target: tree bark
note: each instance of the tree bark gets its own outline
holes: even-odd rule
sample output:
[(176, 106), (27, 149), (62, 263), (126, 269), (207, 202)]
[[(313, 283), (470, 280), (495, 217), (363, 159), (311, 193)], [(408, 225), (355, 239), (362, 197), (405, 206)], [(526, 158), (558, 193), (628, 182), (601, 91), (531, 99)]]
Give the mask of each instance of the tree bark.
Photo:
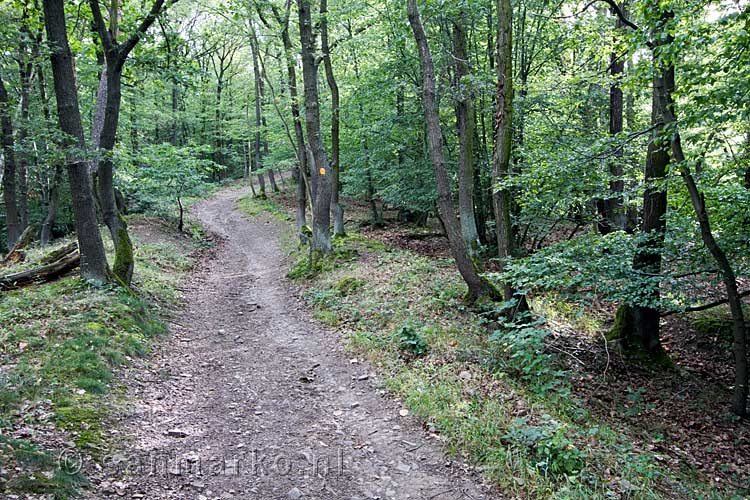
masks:
[(16, 181), (16, 162), (13, 125), (11, 111), (11, 106), (8, 94), (0, 74), (0, 124), (2, 133), (3, 163), (3, 200), (5, 204), (6, 214), (7, 248), (12, 248), (19, 238), (21, 231), (17, 200)]
[[(149, 12), (136, 29), (122, 44), (118, 42), (117, 16), (118, 12), (117, 2), (113, 1), (110, 16), (110, 29), (108, 29), (101, 12), (98, 0), (89, 1), (96, 27), (105, 57), (106, 69), (103, 73), (99, 91), (104, 91), (106, 98), (101, 128), (98, 135), (94, 135), (95, 145), (105, 153), (98, 163), (97, 170), (97, 189), (103, 220), (108, 227), (115, 247), (115, 259), (114, 272), (116, 277), (127, 286), (131, 283), (134, 266), (133, 247), (124, 218), (118, 209), (114, 186), (114, 164), (112, 158), (112, 152), (115, 145), (121, 105), (121, 83), (123, 67), (130, 53), (160, 13), (164, 4), (164, 0), (155, 0)], [(102, 88), (106, 80), (106, 89)]]
[(62, 257), (58, 260), (40, 267), (4, 276), (0, 276), (0, 290), (7, 291), (21, 288), (39, 282), (45, 282), (52, 281), (64, 275), (79, 266), (82, 262), (81, 256), (77, 250), (74, 251)]
[(295, 135), (298, 166), (297, 174), (296, 199), (296, 224), (299, 238), (301, 242), (305, 242), (307, 238), (303, 233), (303, 229), (307, 224), (306, 214), (308, 191), (307, 155), (301, 117), (299, 108), (296, 72), (292, 41), (289, 35), (289, 20), (291, 3), (287, 3), (287, 10), (282, 18), (276, 5), (272, 6), (274, 15), (281, 28), (281, 33), (287, 76), (287, 82)]
[(27, 226), (17, 241), (13, 246), (5, 257), (0, 265), (6, 265), (21, 262), (25, 259), (24, 249), (31, 244), (34, 238), (33, 226)]
[[(738, 289), (736, 274), (724, 251), (715, 239), (710, 225), (710, 221), (703, 194), (698, 188), (684, 157), (679, 134), (675, 133), (672, 142), (672, 149), (675, 160), (680, 166), (681, 175), (687, 188), (696, 217), (699, 223), (702, 240), (715, 260), (720, 269), (733, 321), (733, 354), (735, 365), (735, 377), (733, 393), (731, 404), (731, 411), (741, 417), (747, 417), (748, 377), (747, 330), (742, 302)], [(666, 123), (676, 123), (671, 111), (666, 114)]]
[[(259, 49), (253, 36), (251, 43), (251, 48), (253, 63), (255, 110), (255, 126), (253, 154), (255, 170), (260, 170), (262, 167), (261, 144), (262, 108), (260, 87), (262, 83), (261, 80), (262, 77), (260, 72), (258, 58), (259, 56), (258, 51)], [(260, 197), (266, 197), (265, 186), (265, 182), (262, 173), (258, 173), (258, 177), (260, 193)]]
[(327, 0), (321, 0), (320, 7), (321, 18), (320, 22), (321, 44), (322, 55), (327, 83), (331, 94), (331, 208), (334, 218), (333, 236), (345, 236), (343, 209), (339, 201), (340, 189), (340, 101), (339, 88), (333, 70), (330, 55), (330, 45), (328, 39), (328, 19)]
[[(18, 144), (19, 148), (17, 158), (17, 179), (19, 219), (21, 231), (24, 231), (29, 224), (28, 189), (28, 147), (27, 141), (28, 135), (28, 126), (30, 115), (30, 91), (33, 66), (31, 61), (27, 61), (28, 55), (25, 42), (21, 44), (21, 54), (18, 61), (19, 67), (20, 91), (20, 121), (18, 125)], [(22, 30), (28, 38), (31, 38), (31, 33), (25, 25)]]
[[(497, 185), (507, 180), (509, 173), (513, 133), (512, 126), (513, 73), (512, 62), (512, 8), (510, 0), (497, 0), (497, 55), (495, 63), (498, 80), (496, 96), (495, 133), (495, 150), (493, 156), (492, 183)], [(496, 223), (498, 257), (500, 261), (500, 272), (504, 270), (506, 260), (513, 255), (514, 245), (511, 218), (511, 193), (507, 187), (495, 188), (493, 190), (493, 205)], [(511, 301), (515, 295), (515, 290), (507, 281), (503, 286), (503, 296), (506, 301)], [(516, 310), (527, 309), (525, 299), (520, 297)]]
[[(263, 134), (263, 138), (262, 142), (263, 148), (263, 157), (269, 157), (269, 145), (267, 135), (267, 122), (263, 107), (267, 101), (265, 85), (265, 80), (267, 76), (265, 72), (265, 65), (262, 58), (258, 41), (254, 28), (252, 28), (252, 43), (255, 47), (257, 52), (257, 57), (260, 63), (260, 77), (259, 84), (261, 111), (261, 123)], [(267, 176), (273, 192), (275, 193), (279, 192), (279, 188), (275, 178), (275, 174), (273, 168), (271, 167), (267, 169)]]
[[(42, 222), (40, 234), (40, 242), (42, 246), (48, 245), (51, 239), (53, 229), (56, 219), (59, 206), (60, 190), (63, 180), (63, 166), (56, 162), (54, 166), (54, 171), (47, 196), (47, 212)], [(45, 75), (42, 64), (37, 64), (37, 75), (40, 97), (45, 123), (52, 124), (51, 115), (46, 85)], [(45, 150), (49, 147), (45, 139)]]
[[(601, 234), (607, 234), (615, 230), (625, 230), (627, 226), (627, 215), (623, 206), (623, 198), (624, 182), (622, 178), (623, 172), (622, 162), (623, 158), (623, 147), (616, 147), (613, 156), (608, 163), (610, 179), (609, 184), (609, 198), (597, 200), (599, 215), (598, 229)], [(613, 51), (610, 56), (610, 72), (613, 82), (610, 86), (609, 123), (609, 133), (613, 138), (623, 131), (623, 92), (617, 80), (621, 77), (624, 70), (625, 62), (624, 58)], [(619, 31), (624, 25), (620, 18), (616, 16), (615, 29)]]
[(471, 91), (463, 80), (469, 75), (469, 55), (466, 48), (466, 26), (462, 23), (466, 13), (462, 10), (458, 14), (459, 19), (453, 22), (453, 43), (455, 67), (454, 92), (456, 96), (456, 103), (455, 107), (459, 144), (458, 173), (458, 196), (461, 232), (468, 249), (474, 255), (479, 248), (479, 239), (475, 215), (474, 200), (474, 109)]
[(484, 296), (495, 298), (496, 293), (493, 287), (479, 276), (477, 268), (469, 255), (454, 209), (449, 180), (443, 150), (443, 140), (436, 99), (434, 66), (428, 42), (415, 0), (407, 0), (407, 9), (408, 17), (418, 49), (421, 64), (423, 85), (423, 105), (426, 124), (430, 158), (432, 163), (438, 192), (438, 209), (440, 218), (444, 225), (454, 259), (461, 275), (468, 287), (468, 300), (472, 303)]
[[(699, 190), (683, 152), (680, 135), (676, 128), (676, 119), (672, 95), (674, 84), (668, 85), (657, 87), (658, 91), (665, 94), (659, 97), (662, 102), (668, 103), (664, 110), (663, 121), (666, 126), (675, 126), (671, 144), (672, 152), (675, 162), (679, 165), (681, 176), (686, 186), (700, 228), (701, 238), (720, 269), (733, 321), (733, 354), (735, 365), (735, 377), (733, 393), (731, 404), (731, 411), (739, 417), (747, 417), (748, 380), (747, 327), (741, 297), (738, 291), (738, 286), (735, 271), (724, 251), (716, 240), (711, 229), (710, 220), (703, 193)], [(674, 72), (673, 67), (667, 67), (668, 71)]]
[[(663, 27), (673, 18), (673, 12), (654, 7), (661, 11), (660, 18), (653, 30), (652, 55), (654, 68), (651, 123), (653, 128), (651, 140), (648, 147), (644, 178), (646, 186), (643, 197), (643, 217), (641, 225), (641, 237), (634, 256), (633, 265), (634, 274), (642, 276), (657, 276), (661, 273), (662, 256), (666, 225), (665, 218), (667, 206), (667, 190), (662, 184), (670, 162), (669, 145), (663, 140), (664, 130), (664, 116), (674, 104), (671, 97), (675, 85), (674, 78), (674, 65), (665, 65), (660, 62), (658, 52), (665, 46), (672, 43), (672, 35), (663, 35)], [(658, 361), (666, 357), (660, 341), (660, 311), (657, 305), (623, 304), (618, 312), (618, 316), (622, 321), (617, 322), (610, 336), (618, 339), (626, 352)], [(644, 291), (644, 302), (648, 304), (659, 304), (660, 292), (658, 285)]]
[(312, 28), (310, 0), (300, 0), (298, 5), (300, 38), (302, 49), (302, 61), (305, 103), (305, 117), (308, 139), (316, 173), (316, 193), (314, 193), (313, 216), (313, 236), (312, 249), (317, 252), (328, 253), (332, 251), (330, 228), (330, 209), (332, 193), (332, 182), (328, 159), (321, 134), (319, 96), (318, 91), (318, 67), (315, 55), (315, 42)]
[(69, 144), (67, 168), (72, 197), (72, 203), (76, 224), (76, 231), (81, 253), (81, 273), (84, 279), (100, 283), (109, 282), (110, 272), (96, 218), (92, 185), (87, 162), (82, 158), (81, 151), (85, 149), (85, 143), (76, 88), (76, 81), (72, 56), (67, 37), (63, 0), (44, 0), (44, 13), (47, 38), (53, 48), (51, 52), (51, 61), (60, 129), (74, 139), (75, 144)]

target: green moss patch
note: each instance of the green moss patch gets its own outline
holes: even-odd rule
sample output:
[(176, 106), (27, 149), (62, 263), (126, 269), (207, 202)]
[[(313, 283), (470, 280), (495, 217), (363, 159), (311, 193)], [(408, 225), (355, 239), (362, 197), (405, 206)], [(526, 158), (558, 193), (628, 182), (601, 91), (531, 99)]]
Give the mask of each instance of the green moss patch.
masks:
[[(107, 448), (103, 427), (113, 403), (113, 389), (117, 388), (115, 370), (129, 365), (136, 358), (147, 354), (156, 340), (166, 332), (162, 319), (150, 305), (155, 301), (165, 304), (173, 303), (177, 297), (175, 286), (193, 263), (188, 254), (194, 246), (189, 243), (184, 246), (164, 243), (142, 243), (134, 233), (134, 254), (136, 262), (135, 287), (139, 295), (116, 286), (92, 287), (77, 277), (68, 277), (52, 283), (29, 287), (3, 294), (0, 300), (0, 366), (0, 436), (11, 435), (19, 429), (52, 424), (81, 450), (93, 457)], [(10, 472), (0, 486), (0, 492), (47, 494), (63, 499), (84, 483), (83, 478), (61, 471), (56, 459), (61, 450), (45, 449), (31, 437), (27, 441), (6, 439), (0, 443), (0, 468)], [(40, 458), (37, 462), (25, 460), (25, 456)], [(28, 411), (36, 407), (45, 408), (44, 412)]]

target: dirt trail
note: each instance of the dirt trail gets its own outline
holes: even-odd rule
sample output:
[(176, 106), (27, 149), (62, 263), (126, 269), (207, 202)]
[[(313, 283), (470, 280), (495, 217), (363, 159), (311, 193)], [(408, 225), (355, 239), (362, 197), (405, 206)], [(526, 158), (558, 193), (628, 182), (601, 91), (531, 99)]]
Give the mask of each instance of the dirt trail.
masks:
[(224, 239), (184, 291), (184, 313), (174, 321), (171, 338), (141, 372), (129, 399), (128, 413), (113, 432), (121, 434), (124, 451), (109, 460), (98, 475), (108, 478), (96, 486), (95, 498), (204, 499), (411, 499), (440, 500), (497, 498), (471, 469), (444, 456), (436, 439), (428, 437), (413, 418), (401, 416), (398, 402), (385, 398), (371, 367), (343, 351), (339, 336), (314, 323), (295, 298), (284, 276), (284, 257), (277, 244), (279, 225), (266, 217), (250, 220), (235, 210), (236, 202), (247, 190), (226, 190), (195, 207), (192, 215)]

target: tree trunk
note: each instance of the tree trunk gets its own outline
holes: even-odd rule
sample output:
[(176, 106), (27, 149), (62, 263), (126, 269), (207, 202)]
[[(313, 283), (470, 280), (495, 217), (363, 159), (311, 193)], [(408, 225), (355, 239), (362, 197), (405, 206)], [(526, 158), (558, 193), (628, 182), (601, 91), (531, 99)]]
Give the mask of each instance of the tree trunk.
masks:
[[(679, 133), (675, 128), (671, 144), (674, 161), (679, 165), (682, 178), (687, 188), (694, 211), (700, 228), (701, 238), (717, 264), (722, 276), (733, 321), (733, 354), (735, 365), (735, 380), (731, 405), (731, 411), (740, 417), (747, 417), (748, 379), (747, 328), (741, 298), (739, 294), (735, 271), (725, 253), (713, 235), (703, 193), (698, 188), (685, 158)], [(660, 91), (665, 93), (659, 99), (667, 104), (663, 118), (665, 126), (676, 126), (677, 121), (673, 107), (672, 93), (674, 89), (674, 83), (670, 84), (656, 88)], [(673, 67), (668, 67), (668, 71), (674, 72)]]
[(322, 55), (327, 83), (331, 93), (331, 208), (334, 218), (334, 227), (333, 232), (334, 236), (345, 236), (343, 207), (339, 203), (340, 189), (340, 101), (339, 90), (333, 70), (330, 55), (330, 47), (328, 39), (328, 19), (327, 0), (321, 0), (320, 9), (321, 18), (320, 22), (321, 44)]
[[(512, 77), (512, 8), (510, 0), (497, 0), (498, 29), (497, 34), (497, 56), (495, 61), (498, 80), (496, 96), (495, 133), (495, 149), (493, 157), (492, 182), (496, 184), (506, 181), (509, 175), (510, 161), (513, 135), (512, 124), (512, 100), (513, 96)], [(505, 261), (513, 255), (513, 233), (511, 219), (511, 194), (508, 188), (502, 187), (493, 191), (493, 204), (496, 222), (498, 257), (500, 261), (500, 272), (505, 268)], [(503, 296), (506, 301), (511, 301), (516, 294), (510, 283), (503, 283)], [(527, 308), (525, 300), (522, 296), (516, 307), (517, 311)]]
[(104, 154), (98, 163), (97, 172), (97, 187), (99, 203), (103, 220), (109, 229), (112, 240), (115, 247), (115, 262), (113, 270), (118, 278), (128, 286), (131, 282), (134, 269), (133, 247), (127, 230), (127, 226), (117, 207), (114, 184), (114, 164), (112, 158), (112, 153), (115, 145), (121, 102), (121, 90), (122, 62), (117, 57), (114, 61), (108, 53), (107, 57), (106, 82), (106, 102), (103, 122), (99, 137), (98, 146)]
[(84, 279), (102, 283), (109, 282), (110, 274), (103, 245), (96, 218), (92, 185), (87, 163), (75, 149), (84, 150), (85, 144), (78, 100), (72, 55), (68, 44), (63, 0), (44, 0), (44, 13), (47, 38), (56, 49), (50, 53), (60, 129), (75, 140), (75, 144), (68, 144), (73, 147), (68, 151), (67, 168), (72, 197), (72, 203), (76, 224), (76, 229), (81, 255), (81, 273)]
[[(731, 411), (741, 417), (747, 416), (748, 380), (747, 329), (741, 298), (738, 292), (738, 286), (735, 272), (725, 253), (714, 237), (710, 225), (709, 216), (705, 205), (704, 196), (697, 186), (684, 157), (679, 134), (675, 133), (672, 143), (672, 148), (675, 159), (681, 166), (680, 171), (688, 191), (701, 230), (701, 238), (716, 262), (721, 272), (733, 321), (733, 354), (735, 365), (735, 380), (731, 405)], [(666, 123), (675, 123), (674, 117), (667, 113)]]
[(278, 10), (274, 5), (273, 11), (276, 18), (281, 27), (281, 34), (287, 73), (287, 82), (295, 135), (298, 167), (296, 178), (297, 182), (296, 191), (296, 224), (300, 241), (305, 242), (307, 238), (303, 233), (303, 228), (307, 225), (306, 212), (309, 192), (307, 168), (307, 155), (301, 117), (299, 109), (296, 72), (292, 41), (289, 35), (289, 7), (282, 18)]
[(62, 276), (76, 268), (80, 263), (82, 266), (82, 259), (77, 249), (56, 261), (38, 268), (32, 269), (9, 275), (4, 276), (0, 276), (0, 290), (6, 291), (20, 288), (35, 283), (52, 281)]
[(475, 254), (479, 246), (479, 239), (474, 207), (474, 113), (471, 90), (463, 80), (469, 76), (468, 53), (466, 49), (466, 26), (462, 23), (466, 13), (462, 9), (458, 14), (459, 20), (453, 21), (453, 42), (455, 69), (454, 92), (456, 96), (456, 116), (459, 144), (458, 173), (458, 196), (461, 232), (470, 253)]
[(299, 0), (298, 8), (300, 37), (302, 49), (302, 60), (305, 102), (305, 117), (308, 139), (316, 173), (316, 193), (314, 193), (313, 222), (313, 236), (312, 249), (317, 252), (328, 253), (332, 252), (330, 229), (330, 209), (332, 193), (332, 178), (321, 132), (317, 74), (318, 68), (315, 58), (315, 43), (312, 28), (310, 0)]
[(0, 122), (2, 134), (3, 161), (3, 199), (5, 204), (6, 214), (7, 247), (11, 248), (17, 241), (21, 232), (17, 201), (16, 180), (16, 169), (14, 135), (10, 103), (8, 93), (0, 75)]
[(6, 265), (21, 262), (25, 259), (25, 254), (24, 249), (31, 244), (34, 238), (33, 226), (27, 226), (17, 241), (13, 246), (0, 264), (1, 265)]
[(455, 214), (448, 175), (443, 150), (443, 139), (436, 100), (434, 65), (426, 36), (415, 0), (407, 0), (407, 11), (409, 20), (419, 52), (422, 71), (423, 89), (423, 103), (430, 157), (433, 167), (438, 193), (438, 208), (441, 221), (444, 225), (454, 259), (461, 275), (468, 287), (468, 300), (473, 303), (482, 296), (495, 297), (496, 293), (492, 286), (480, 277), (477, 268), (469, 255), (466, 244), (461, 234), (460, 226)]
[[(750, 166), (745, 168), (744, 177), (744, 188), (750, 190)], [(746, 134), (746, 157), (750, 157), (750, 130)]]
[(53, 178), (51, 182), (48, 198), (47, 212), (41, 226), (40, 241), (42, 246), (48, 245), (52, 237), (52, 232), (56, 219), (59, 207), (60, 189), (63, 179), (63, 168), (59, 165), (55, 165)]
[[(17, 188), (20, 230), (24, 231), (29, 224), (28, 189), (28, 160), (29, 156), (28, 152), (29, 146), (26, 144), (28, 135), (28, 126), (30, 115), (30, 91), (32, 72), (33, 67), (32, 63), (24, 60), (27, 56), (26, 51), (22, 43), (22, 57), (19, 61), (20, 92), (20, 122), (18, 128), (18, 146), (19, 148), (16, 160), (17, 162)], [(27, 29), (23, 29), (30, 38), (31, 34)]]
[[(258, 60), (259, 54), (257, 45), (251, 39), (251, 48), (253, 63), (254, 86), (255, 108), (255, 123), (254, 144), (253, 148), (254, 156), (254, 162), (255, 170), (259, 170), (262, 168), (261, 145), (261, 132), (262, 120), (261, 97), (261, 93), (260, 89), (262, 76), (260, 72)], [(260, 196), (262, 198), (266, 197), (265, 181), (262, 173), (258, 173), (258, 177)]]
[[(658, 52), (662, 47), (671, 43), (672, 36), (663, 36), (662, 27), (671, 20), (673, 13), (662, 10), (660, 19), (652, 34), (653, 42), (652, 54), (654, 70), (651, 123), (653, 128), (651, 141), (648, 146), (644, 178), (646, 185), (643, 197), (643, 217), (641, 227), (641, 239), (636, 250), (633, 262), (634, 274), (641, 276), (658, 276), (661, 272), (662, 256), (666, 225), (665, 218), (667, 206), (667, 190), (661, 183), (665, 177), (670, 160), (669, 145), (663, 140), (665, 115), (673, 105), (671, 97), (674, 86), (674, 66), (660, 64)], [(624, 304), (618, 312), (618, 316), (622, 321), (616, 322), (616, 326), (610, 334), (610, 338), (618, 338), (624, 350), (630, 354), (661, 362), (666, 357), (660, 341), (660, 311), (658, 307), (639, 304)], [(644, 290), (644, 302), (657, 305), (661, 297), (659, 288), (657, 284), (651, 289)]]
[(113, 271), (118, 279), (125, 285), (130, 285), (134, 268), (133, 246), (128, 233), (125, 221), (118, 209), (114, 187), (114, 167), (112, 156), (115, 144), (121, 105), (121, 80), (123, 68), (129, 54), (156, 18), (164, 4), (164, 0), (155, 0), (150, 11), (127, 40), (121, 44), (117, 42), (118, 30), (118, 2), (113, 0), (111, 6), (109, 31), (105, 24), (100, 8), (98, 0), (90, 0), (90, 5), (101, 44), (104, 50), (106, 66), (106, 101), (100, 134), (94, 136), (95, 143), (105, 154), (98, 164), (97, 171), (97, 186), (102, 216), (110, 231), (115, 248), (115, 263)]
[[(609, 186), (610, 195), (607, 199), (597, 200), (599, 215), (598, 229), (601, 234), (607, 234), (614, 230), (625, 230), (627, 226), (627, 215), (623, 206), (623, 196), (624, 182), (622, 178), (623, 172), (623, 147), (616, 147), (613, 156), (608, 162), (610, 179)], [(609, 133), (613, 138), (623, 131), (623, 92), (617, 81), (624, 72), (625, 59), (614, 51), (610, 54), (610, 72), (613, 82), (610, 86), (609, 123)], [(615, 29), (619, 30), (624, 26), (620, 18), (616, 17)]]
[[(261, 123), (264, 137), (262, 142), (263, 146), (263, 157), (269, 157), (269, 146), (267, 134), (267, 124), (266, 117), (263, 113), (263, 106), (266, 101), (265, 86), (264, 84), (265, 72), (258, 46), (257, 40), (254, 36), (255, 40), (254, 42), (258, 51), (258, 57), (261, 62), (261, 74), (260, 87), (261, 109)], [(267, 176), (273, 192), (275, 193), (279, 192), (279, 188), (275, 178), (275, 174), (273, 168), (269, 167), (267, 171)]]
[[(54, 168), (54, 173), (51, 181), (47, 198), (47, 212), (41, 226), (40, 236), (40, 240), (42, 247), (48, 245), (51, 239), (53, 229), (59, 207), (60, 190), (63, 180), (63, 169), (62, 165), (56, 162)], [(51, 116), (47, 92), (45, 76), (42, 64), (37, 64), (37, 74), (40, 97), (45, 123), (51, 124)], [(45, 140), (45, 151), (48, 147), (48, 144)]]

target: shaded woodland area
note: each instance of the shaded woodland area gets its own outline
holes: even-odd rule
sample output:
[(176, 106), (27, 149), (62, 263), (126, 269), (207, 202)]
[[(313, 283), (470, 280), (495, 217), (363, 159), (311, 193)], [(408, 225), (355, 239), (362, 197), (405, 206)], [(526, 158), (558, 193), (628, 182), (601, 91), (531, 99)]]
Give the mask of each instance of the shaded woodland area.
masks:
[[(10, 0), (0, 6), (0, 114), (3, 164), (0, 245), (8, 255), (0, 266), (0, 291), (43, 286), (80, 267), (80, 277), (94, 287), (111, 287), (139, 295), (137, 252), (128, 223), (135, 212), (159, 218), (189, 233), (188, 207), (226, 183), (241, 182), (261, 206), (269, 199), (293, 212), (299, 276), (314, 276), (337, 268), (352, 239), (360, 235), (428, 258), (449, 259), (465, 285), (460, 302), (483, 321), (488, 341), (502, 348), (522, 380), (537, 377), (588, 387), (582, 395), (606, 407), (610, 392), (629, 398), (659, 392), (661, 418), (677, 421), (704, 414), (735, 439), (726, 456), (705, 458), (703, 465), (730, 470), (736, 498), (748, 493), (748, 302), (750, 278), (750, 6), (746, 0), (375, 0), (108, 0)], [(579, 367), (553, 375), (540, 369), (538, 353), (551, 351)], [(714, 398), (702, 405), (678, 405), (694, 381)], [(414, 351), (406, 361), (420, 358), (420, 338), (399, 330)], [(10, 345), (12, 325), (0, 324), (0, 340)], [(559, 387), (554, 381), (539, 396), (554, 399)], [(34, 263), (25, 257), (30, 247), (44, 255)], [(703, 427), (695, 433), (706, 440), (716, 429)], [(579, 468), (562, 466), (562, 475), (575, 476)], [(616, 419), (616, 405), (601, 411)]]

